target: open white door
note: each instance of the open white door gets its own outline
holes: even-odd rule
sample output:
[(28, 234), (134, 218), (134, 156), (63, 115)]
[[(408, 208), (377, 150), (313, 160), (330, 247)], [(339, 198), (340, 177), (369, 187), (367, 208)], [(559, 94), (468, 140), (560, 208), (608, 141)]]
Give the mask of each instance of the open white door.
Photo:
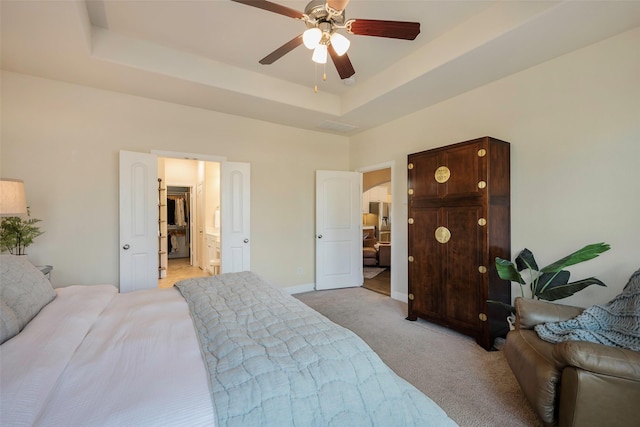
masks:
[(152, 154), (120, 151), (120, 203), (119, 207), (120, 217), (120, 292), (127, 292), (144, 289), (157, 288), (158, 284), (158, 189), (157, 156)]
[(250, 270), (250, 164), (234, 162), (221, 162), (221, 255), (221, 273), (238, 272)]
[(361, 211), (362, 195), (362, 174), (357, 172), (335, 171), (316, 171), (316, 289), (320, 290), (361, 286), (363, 282), (362, 257), (362, 215)]

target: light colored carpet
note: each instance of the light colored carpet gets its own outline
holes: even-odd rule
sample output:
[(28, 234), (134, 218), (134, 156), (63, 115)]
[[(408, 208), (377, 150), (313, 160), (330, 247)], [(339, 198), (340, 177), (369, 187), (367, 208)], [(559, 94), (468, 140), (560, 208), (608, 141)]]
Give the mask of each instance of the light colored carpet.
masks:
[(473, 339), (422, 320), (412, 322), (405, 320), (407, 313), (406, 304), (362, 288), (351, 288), (335, 290), (308, 292), (294, 296), (335, 322), (355, 332), (398, 374), (422, 391), (444, 409), (451, 418), (463, 427), (524, 426), (538, 427), (542, 426), (521, 391), (501, 351), (488, 352), (475, 343)]
[(385, 268), (384, 268), (366, 266), (364, 267), (363, 268), (363, 275), (365, 279), (371, 279), (373, 278), (384, 271), (385, 271)]

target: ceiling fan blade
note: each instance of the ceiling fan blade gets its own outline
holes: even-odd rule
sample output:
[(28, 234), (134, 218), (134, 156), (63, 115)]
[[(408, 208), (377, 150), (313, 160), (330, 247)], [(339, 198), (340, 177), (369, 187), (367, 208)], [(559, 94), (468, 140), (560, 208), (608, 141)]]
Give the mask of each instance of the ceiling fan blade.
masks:
[(303, 43), (302, 35), (298, 35), (293, 39), (283, 45), (259, 61), (259, 63), (263, 65), (267, 65), (271, 64)]
[(344, 10), (349, 2), (349, 0), (327, 0), (327, 3), (329, 7), (337, 11), (341, 11)]
[(232, 0), (232, 1), (251, 6), (297, 19), (303, 19), (303, 13), (293, 9), (271, 2), (264, 0)]
[(347, 31), (353, 34), (360, 35), (382, 37), (411, 40), (415, 39), (420, 32), (420, 23), (416, 22), (394, 21), (359, 19), (356, 19), (347, 21)]
[(350, 77), (354, 75), (355, 71), (349, 58), (346, 53), (340, 56), (336, 52), (332, 45), (328, 45), (328, 51), (336, 68), (341, 79), (345, 79)]

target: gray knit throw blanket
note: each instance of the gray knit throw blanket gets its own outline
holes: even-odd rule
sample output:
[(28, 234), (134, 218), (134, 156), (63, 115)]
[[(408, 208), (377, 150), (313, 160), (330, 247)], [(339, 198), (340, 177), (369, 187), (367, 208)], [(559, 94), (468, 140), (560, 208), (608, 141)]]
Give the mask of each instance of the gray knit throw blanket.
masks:
[(608, 346), (624, 348), (640, 351), (640, 270), (637, 270), (630, 278), (622, 293), (606, 304), (592, 306), (584, 310), (581, 314), (570, 320), (543, 324), (535, 326), (535, 330), (541, 339), (554, 343), (565, 341), (585, 341), (603, 344)]

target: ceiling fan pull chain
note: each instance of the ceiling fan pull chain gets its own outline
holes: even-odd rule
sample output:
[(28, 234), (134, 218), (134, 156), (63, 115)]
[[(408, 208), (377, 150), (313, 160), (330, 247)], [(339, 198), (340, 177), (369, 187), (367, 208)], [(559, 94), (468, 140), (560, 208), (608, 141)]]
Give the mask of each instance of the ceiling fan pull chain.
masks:
[(314, 62), (314, 93), (316, 93), (318, 92), (317, 79), (317, 68), (318, 64)]
[(327, 80), (326, 69), (326, 63), (324, 63), (323, 66), (323, 81), (326, 81)]

